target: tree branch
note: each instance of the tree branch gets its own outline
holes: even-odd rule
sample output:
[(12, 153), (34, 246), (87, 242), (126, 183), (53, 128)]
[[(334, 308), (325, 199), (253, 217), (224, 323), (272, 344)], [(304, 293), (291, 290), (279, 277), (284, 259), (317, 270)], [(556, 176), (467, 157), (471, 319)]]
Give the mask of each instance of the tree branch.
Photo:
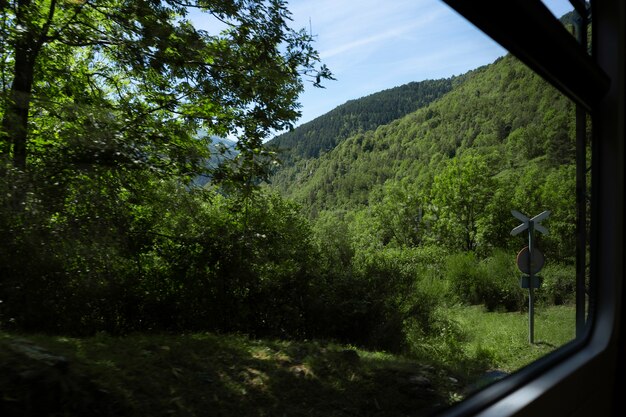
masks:
[(48, 38), (47, 34), (52, 24), (56, 10), (56, 6), (57, 0), (51, 0), (47, 20), (44, 24), (39, 38), (37, 42), (37, 49), (40, 49), (42, 45), (46, 42)]
[(73, 16), (54, 33), (56, 34), (51, 35), (48, 39), (48, 41), (51, 41), (58, 40), (63, 32), (68, 28), (71, 23), (75, 22), (77, 17), (81, 13), (85, 6), (85, 4), (88, 2), (84, 2), (77, 7), (75, 8)]

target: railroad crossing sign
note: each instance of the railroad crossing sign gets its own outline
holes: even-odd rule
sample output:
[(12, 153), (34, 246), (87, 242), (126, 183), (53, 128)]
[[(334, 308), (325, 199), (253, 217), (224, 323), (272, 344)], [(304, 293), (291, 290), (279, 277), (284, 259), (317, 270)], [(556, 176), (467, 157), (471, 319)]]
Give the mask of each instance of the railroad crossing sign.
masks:
[(532, 218), (530, 218), (519, 212), (515, 210), (510, 211), (514, 217), (522, 221), (522, 224), (516, 227), (511, 231), (511, 235), (516, 235), (529, 228), (532, 223), (533, 229), (539, 232), (548, 235), (548, 230), (539, 223), (550, 216), (550, 211), (545, 211)]
[(529, 343), (534, 344), (534, 289), (539, 287), (541, 283), (541, 278), (535, 275), (542, 269), (544, 262), (544, 258), (540, 251), (534, 247), (534, 240), (535, 230), (544, 234), (548, 234), (548, 229), (539, 223), (549, 217), (551, 211), (545, 211), (531, 218), (513, 209), (511, 212), (513, 216), (523, 223), (511, 230), (511, 235), (516, 235), (528, 229), (528, 246), (520, 251), (517, 258), (517, 264), (520, 270), (525, 274), (520, 281), (521, 288), (528, 288), (529, 292)]

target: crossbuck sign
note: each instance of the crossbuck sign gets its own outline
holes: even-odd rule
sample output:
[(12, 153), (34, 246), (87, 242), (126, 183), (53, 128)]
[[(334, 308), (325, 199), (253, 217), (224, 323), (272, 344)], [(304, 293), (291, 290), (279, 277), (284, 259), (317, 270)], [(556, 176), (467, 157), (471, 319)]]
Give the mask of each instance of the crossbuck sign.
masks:
[(511, 231), (511, 235), (516, 235), (527, 229), (532, 225), (534, 230), (547, 235), (549, 231), (539, 223), (550, 216), (550, 211), (545, 211), (537, 215), (532, 218), (530, 218), (519, 212), (513, 209), (511, 212), (513, 216), (523, 222), (522, 224), (516, 227)]

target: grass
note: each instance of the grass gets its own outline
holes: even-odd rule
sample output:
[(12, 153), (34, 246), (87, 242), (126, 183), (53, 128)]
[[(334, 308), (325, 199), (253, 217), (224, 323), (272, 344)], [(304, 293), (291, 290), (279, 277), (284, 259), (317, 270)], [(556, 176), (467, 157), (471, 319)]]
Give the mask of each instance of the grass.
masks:
[(287, 341), (253, 340), (241, 335), (192, 334), (185, 335), (139, 334), (117, 337), (101, 334), (87, 338), (0, 333), (0, 416), (86, 415), (100, 416), (423, 416), (459, 400), (477, 386), (473, 378), (491, 369), (511, 372), (550, 352), (574, 337), (574, 307), (538, 307), (536, 319), (536, 344), (528, 345), (527, 314), (486, 312), (481, 306), (453, 306), (440, 312), (462, 329), (460, 338), (439, 338), (416, 359), (318, 341)]
[(460, 346), (467, 355), (486, 355), (490, 357), (494, 367), (507, 372), (512, 372), (521, 368), (561, 346), (574, 339), (575, 335), (575, 306), (539, 306), (535, 308), (534, 344), (529, 344), (528, 312), (512, 312), (507, 313), (493, 312), (488, 312), (481, 306), (456, 306), (445, 309), (444, 314), (458, 323), (466, 335), (466, 340), (460, 341)]
[[(457, 395), (459, 384), (448, 370), (380, 352), (369, 352), (338, 345), (316, 342), (263, 341), (236, 335), (195, 334), (191, 335), (150, 335), (140, 334), (117, 338), (102, 334), (89, 338), (73, 338), (30, 335), (26, 338), (0, 332), (0, 410), (3, 416), (21, 415), (166, 416), (422, 416), (450, 403)], [(67, 358), (67, 366), (56, 366), (61, 357)], [(31, 358), (32, 351), (39, 351), (39, 358)]]

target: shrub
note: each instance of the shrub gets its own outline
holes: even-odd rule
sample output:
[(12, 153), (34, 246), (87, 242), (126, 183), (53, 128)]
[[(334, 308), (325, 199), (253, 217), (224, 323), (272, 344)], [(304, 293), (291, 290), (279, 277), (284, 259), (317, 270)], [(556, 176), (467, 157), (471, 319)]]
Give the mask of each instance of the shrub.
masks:
[(575, 302), (576, 290), (576, 273), (574, 265), (551, 264), (552, 265), (546, 265), (540, 274), (544, 279), (540, 294), (541, 300), (550, 304), (559, 305), (571, 303)]
[(397, 352), (408, 351), (407, 333), (417, 331), (421, 334), (427, 334), (432, 332), (436, 299), (427, 295), (420, 287), (420, 273), (424, 270), (419, 251), (405, 248), (362, 251), (357, 253), (350, 272), (339, 275), (325, 275), (323, 282), (315, 286), (319, 295), (316, 314), (318, 334), (371, 348)]
[(480, 265), (480, 272), (482, 276), (482, 284), (479, 290), (480, 297), (488, 310), (492, 311), (502, 309), (509, 311), (513, 311), (520, 310), (524, 304), (524, 293), (519, 284), (519, 277), (521, 276), (515, 265), (515, 259), (510, 253), (500, 250), (496, 250), (490, 257), (483, 260)]
[(481, 304), (483, 301), (481, 297), (481, 292), (482, 280), (478, 260), (473, 252), (466, 252), (449, 255), (445, 261), (444, 277), (450, 283), (450, 287), (454, 295), (462, 302), (470, 304)]
[(449, 281), (452, 292), (457, 296), (460, 301), (470, 304), (484, 304), (489, 311), (503, 309), (509, 311), (519, 310), (522, 306), (524, 299), (523, 293), (519, 285), (519, 275), (515, 270), (514, 257), (504, 251), (495, 251), (489, 258), (479, 261), (473, 252), (460, 253), (448, 256), (445, 265), (445, 277)]

